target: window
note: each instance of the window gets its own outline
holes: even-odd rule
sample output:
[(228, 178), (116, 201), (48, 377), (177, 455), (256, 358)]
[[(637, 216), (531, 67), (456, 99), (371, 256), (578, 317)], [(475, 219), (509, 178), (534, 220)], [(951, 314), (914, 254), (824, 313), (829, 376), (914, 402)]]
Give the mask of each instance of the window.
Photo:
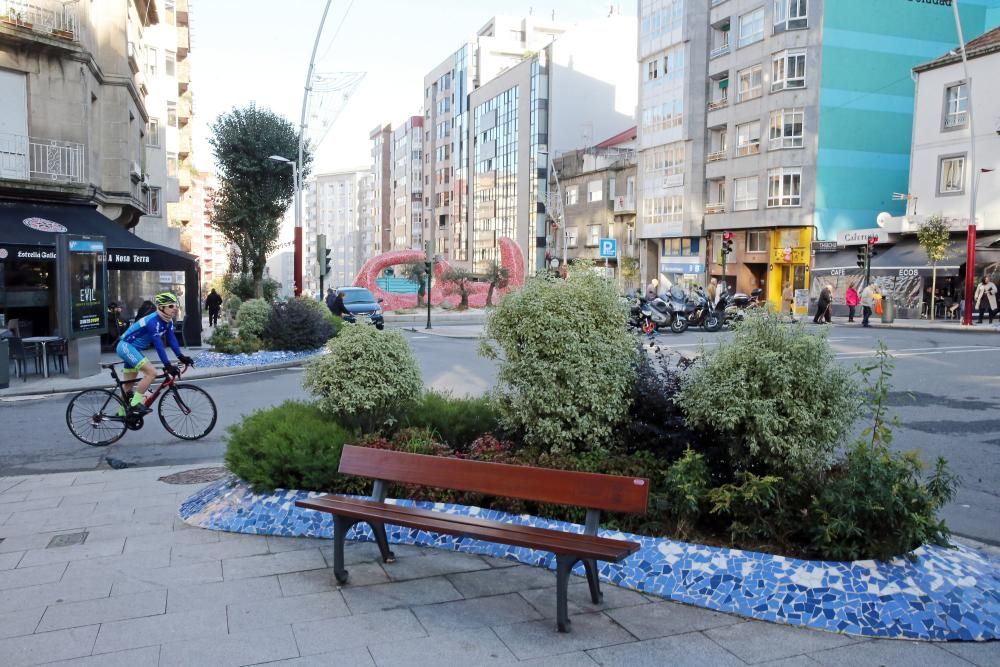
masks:
[(784, 51), (774, 55), (772, 66), (772, 79), (771, 88), (772, 92), (786, 89), (801, 88), (805, 86), (806, 64), (806, 53), (800, 49), (793, 51)]
[(154, 216), (161, 216), (160, 203), (160, 197), (161, 189), (157, 187), (152, 187), (148, 189), (147, 200), (147, 215)]
[(803, 132), (804, 110), (799, 108), (773, 110), (770, 116), (769, 149), (773, 150), (787, 148), (801, 148), (803, 144)]
[(178, 126), (177, 115), (177, 102), (169, 101), (166, 103), (167, 107), (167, 121), (168, 125), (175, 128)]
[(667, 257), (674, 256), (689, 256), (699, 254), (700, 239), (696, 238), (670, 238), (663, 240), (661, 248), (661, 256)]
[(761, 231), (748, 231), (746, 235), (746, 252), (768, 252), (770, 232), (766, 230)]
[(159, 122), (157, 118), (153, 118), (151, 117), (148, 122), (146, 136), (146, 141), (147, 145), (157, 147), (159, 146)]
[(760, 150), (760, 121), (753, 121), (742, 124), (736, 126), (737, 140), (736, 157), (759, 154)]
[(657, 174), (653, 176), (673, 176), (683, 174), (685, 162), (685, 147), (681, 141), (670, 145), (659, 147), (643, 152), (645, 172), (662, 172), (662, 174)]
[(576, 205), (578, 200), (578, 190), (577, 186), (571, 186), (566, 189), (566, 195), (565, 193), (566, 201), (565, 200), (566, 205)]
[(589, 225), (588, 230), (587, 245), (594, 247), (598, 246), (601, 233), (601, 225)]
[(761, 7), (739, 17), (739, 33), (738, 46), (741, 47), (754, 43), (763, 39), (764, 27), (764, 8)]
[(773, 7), (774, 33), (779, 33), (787, 30), (800, 29), (808, 27), (807, 12), (807, 0), (774, 0)]
[(170, 25), (175, 25), (175, 19), (176, 13), (174, 0), (165, 0), (164, 5), (164, 9), (166, 16), (166, 22)]
[(614, 174), (608, 178), (608, 199), (614, 201), (616, 194), (616, 180)]
[(165, 74), (172, 77), (176, 75), (176, 53), (173, 51), (165, 51)]
[(801, 169), (780, 168), (768, 170), (768, 191), (767, 208), (801, 206)]
[(601, 180), (597, 180), (588, 182), (587, 191), (587, 202), (597, 202), (603, 200), (603, 184)]
[(653, 80), (658, 78), (659, 74), (659, 60), (655, 58), (647, 64), (647, 80)]
[(741, 70), (737, 73), (738, 83), (737, 102), (741, 102), (760, 97), (762, 94), (762, 65), (755, 65), (748, 68)]
[(647, 223), (652, 224), (671, 222), (681, 222), (683, 215), (683, 195), (674, 195), (663, 197), (655, 197), (643, 199), (642, 204), (643, 215)]
[(758, 177), (737, 178), (734, 181), (734, 211), (751, 210), (756, 210), (758, 207)]
[(568, 247), (575, 247), (577, 244), (578, 229), (574, 227), (575, 228), (566, 228), (566, 243)]
[(941, 158), (939, 174), (938, 193), (943, 195), (960, 194), (964, 193), (964, 179), (965, 155), (959, 156), (949, 156)]
[(177, 153), (171, 152), (167, 152), (167, 170), (168, 176), (175, 177), (177, 173), (178, 161), (178, 157)]
[(968, 108), (968, 89), (965, 83), (960, 83), (946, 88), (944, 127), (946, 129), (951, 129), (963, 127), (967, 124), (968, 116), (967, 112)]

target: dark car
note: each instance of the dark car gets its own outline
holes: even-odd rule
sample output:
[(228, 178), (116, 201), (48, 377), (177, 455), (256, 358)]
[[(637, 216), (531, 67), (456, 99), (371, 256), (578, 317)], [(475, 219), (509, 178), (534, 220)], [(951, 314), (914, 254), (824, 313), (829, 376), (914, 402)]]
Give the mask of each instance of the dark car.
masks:
[(372, 293), (367, 288), (359, 287), (343, 287), (336, 290), (343, 294), (344, 305), (353, 315), (368, 316), (373, 324), (379, 329), (384, 328), (384, 323), (380, 299), (376, 299)]

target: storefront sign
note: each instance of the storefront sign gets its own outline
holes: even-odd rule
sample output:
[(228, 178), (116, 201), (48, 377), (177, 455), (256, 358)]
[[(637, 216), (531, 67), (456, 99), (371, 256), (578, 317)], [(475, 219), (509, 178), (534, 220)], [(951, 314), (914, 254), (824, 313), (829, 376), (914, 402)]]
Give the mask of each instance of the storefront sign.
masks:
[(838, 233), (837, 242), (839, 246), (847, 246), (864, 245), (870, 242), (870, 239), (874, 239), (876, 244), (888, 243), (890, 239), (888, 233), (884, 230), (880, 228), (872, 228), (870, 229), (864, 229), (844, 231)]
[(812, 250), (817, 253), (822, 253), (836, 252), (838, 249), (838, 243), (835, 241), (814, 241), (812, 244)]
[(60, 312), (60, 329), (66, 332), (71, 339), (99, 335), (107, 332), (107, 274), (105, 238), (96, 236), (81, 236), (60, 234), (57, 241), (57, 264), (58, 300)]
[(660, 264), (660, 272), (666, 274), (699, 274), (704, 273), (704, 264), (700, 263), (662, 262)]

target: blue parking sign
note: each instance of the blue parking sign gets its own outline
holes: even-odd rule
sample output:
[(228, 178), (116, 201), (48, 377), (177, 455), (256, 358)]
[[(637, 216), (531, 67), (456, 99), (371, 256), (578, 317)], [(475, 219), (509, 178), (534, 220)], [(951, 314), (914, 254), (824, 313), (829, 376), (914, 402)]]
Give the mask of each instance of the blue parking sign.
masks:
[(617, 254), (617, 243), (616, 239), (599, 239), (600, 257), (603, 258), (615, 258)]

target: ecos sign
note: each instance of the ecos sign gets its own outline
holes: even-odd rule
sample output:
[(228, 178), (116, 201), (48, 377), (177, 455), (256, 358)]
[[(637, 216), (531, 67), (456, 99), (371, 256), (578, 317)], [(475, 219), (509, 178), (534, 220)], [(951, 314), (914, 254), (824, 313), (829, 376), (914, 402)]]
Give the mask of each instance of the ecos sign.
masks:
[(864, 245), (869, 243), (872, 238), (876, 244), (885, 243), (889, 242), (889, 236), (882, 228), (875, 228), (871, 229), (862, 229), (858, 230), (842, 231), (838, 233), (837, 242), (839, 246), (845, 246)]

